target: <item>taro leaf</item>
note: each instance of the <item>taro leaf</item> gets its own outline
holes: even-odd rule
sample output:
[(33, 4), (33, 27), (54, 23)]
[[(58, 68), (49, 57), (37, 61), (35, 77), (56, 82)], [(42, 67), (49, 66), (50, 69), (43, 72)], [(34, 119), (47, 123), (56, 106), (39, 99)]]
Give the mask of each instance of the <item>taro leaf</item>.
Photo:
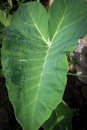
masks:
[(66, 55), (68, 53), (73, 49), (79, 37), (83, 36), (87, 31), (87, 4), (82, 0), (56, 0), (51, 7), (47, 13), (45, 9), (39, 2), (33, 2), (22, 4), (17, 11), (13, 16), (11, 21), (11, 25), (5, 29), (4, 33), (4, 37), (2, 51), (2, 60), (3, 70), (6, 78), (6, 82), (9, 94), (10, 99), (13, 105), (17, 120), (20, 122), (24, 130), (38, 130), (41, 125), (49, 118), (52, 112), (58, 105), (61, 102), (66, 83), (67, 79), (66, 74), (67, 76), (68, 66)]
[(69, 108), (69, 106), (65, 103), (62, 101), (53, 112), (50, 118), (45, 122), (43, 126), (44, 130), (72, 130), (72, 123), (71, 125), (72, 121), (71, 122), (72, 119), (72, 112), (73, 112), (71, 108)]

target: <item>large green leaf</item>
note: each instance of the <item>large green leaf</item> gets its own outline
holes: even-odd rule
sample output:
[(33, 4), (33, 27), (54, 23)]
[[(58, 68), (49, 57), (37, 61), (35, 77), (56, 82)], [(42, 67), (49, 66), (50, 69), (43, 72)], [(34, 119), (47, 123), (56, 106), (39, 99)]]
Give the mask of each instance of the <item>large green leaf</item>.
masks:
[(44, 130), (72, 130), (72, 112), (73, 112), (71, 108), (69, 108), (67, 104), (63, 102), (61, 102), (53, 112), (50, 118), (45, 122), (43, 126)]
[(17, 11), (13, 16), (11, 21), (11, 25), (5, 29), (4, 34), (4, 38), (2, 50), (2, 60), (3, 70), (6, 78), (6, 82), (9, 94), (10, 99), (13, 105), (17, 119), (21, 124), (24, 130), (38, 130), (41, 125), (49, 118), (52, 112), (57, 106), (61, 102), (66, 83), (67, 79), (68, 63), (67, 64), (66, 54), (70, 52), (74, 47), (76, 43), (78, 38), (85, 34), (87, 31), (86, 26), (87, 28), (87, 4), (82, 0), (56, 0), (51, 7), (47, 13), (45, 9), (39, 2), (32, 2), (21, 5)]

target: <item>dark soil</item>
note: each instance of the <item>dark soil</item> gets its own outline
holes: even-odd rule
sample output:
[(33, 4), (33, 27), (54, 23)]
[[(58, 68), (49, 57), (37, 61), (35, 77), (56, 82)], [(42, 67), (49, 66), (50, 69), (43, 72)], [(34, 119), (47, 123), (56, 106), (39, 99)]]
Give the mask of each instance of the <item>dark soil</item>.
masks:
[(66, 87), (63, 99), (64, 99), (64, 100), (69, 106), (75, 110), (74, 114), (73, 112), (72, 122), (72, 126), (73, 130), (87, 130), (87, 84), (85, 84), (78, 80), (77, 77), (72, 76), (68, 76), (67, 86)]

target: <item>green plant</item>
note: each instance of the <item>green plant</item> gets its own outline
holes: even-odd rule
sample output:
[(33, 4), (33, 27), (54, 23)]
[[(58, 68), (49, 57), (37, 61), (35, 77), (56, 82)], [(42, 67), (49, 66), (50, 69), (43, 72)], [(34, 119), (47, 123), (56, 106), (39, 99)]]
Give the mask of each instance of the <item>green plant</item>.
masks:
[(0, 10), (0, 23), (2, 23), (5, 27), (6, 25), (6, 27), (10, 25), (11, 17), (11, 15), (6, 16), (8, 15), (6, 15), (6, 11)]
[[(52, 112), (55, 111), (60, 113), (62, 109), (57, 109), (61, 102), (62, 102), (62, 98), (67, 80), (68, 64), (66, 54), (70, 53), (74, 48), (77, 41), (79, 37), (83, 36), (87, 31), (86, 27), (87, 25), (87, 5), (85, 1), (81, 0), (55, 0), (54, 4), (49, 8), (48, 13), (45, 9), (39, 2), (31, 2), (22, 4), (13, 16), (9, 27), (5, 29), (4, 34), (3, 44), (2, 51), (2, 61), (3, 71), (6, 78), (6, 83), (8, 90), (9, 96), (14, 108), (15, 114), (17, 119), (21, 124), (24, 130), (38, 130), (42, 126), (47, 130), (49, 127), (46, 125), (50, 123), (46, 120), (50, 118)], [(56, 123), (60, 122), (57, 115), (56, 117)], [(55, 128), (55, 124), (49, 129), (52, 130)], [(63, 129), (58, 126), (59, 129), (61, 130)]]

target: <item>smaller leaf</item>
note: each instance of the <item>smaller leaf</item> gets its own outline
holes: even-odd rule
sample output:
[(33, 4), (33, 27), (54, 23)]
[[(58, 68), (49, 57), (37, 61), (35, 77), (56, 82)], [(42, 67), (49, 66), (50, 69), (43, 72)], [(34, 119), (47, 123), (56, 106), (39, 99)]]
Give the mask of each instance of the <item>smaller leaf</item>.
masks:
[(12, 0), (8, 0), (8, 3), (11, 8), (12, 8), (13, 4)]
[(58, 106), (53, 112), (50, 118), (45, 122), (43, 126), (44, 130), (72, 130), (71, 121), (72, 115), (72, 111), (68, 106), (68, 105), (63, 102), (61, 102)]
[(11, 16), (10, 14), (7, 18), (6, 12), (2, 10), (0, 10), (0, 23), (2, 23), (5, 27), (6, 25), (6, 27), (10, 25)]

